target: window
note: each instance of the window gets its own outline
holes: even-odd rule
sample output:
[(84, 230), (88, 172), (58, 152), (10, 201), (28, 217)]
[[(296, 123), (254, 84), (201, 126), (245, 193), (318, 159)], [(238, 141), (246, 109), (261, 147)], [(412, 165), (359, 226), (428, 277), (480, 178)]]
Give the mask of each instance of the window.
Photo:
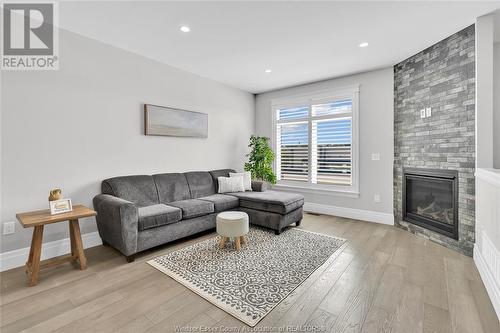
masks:
[(354, 87), (332, 92), (326, 92), (311, 96), (277, 100), (273, 100), (273, 144), (276, 155), (275, 169), (279, 186), (283, 185), (354, 192), (358, 192), (357, 173), (357, 121), (358, 87)]

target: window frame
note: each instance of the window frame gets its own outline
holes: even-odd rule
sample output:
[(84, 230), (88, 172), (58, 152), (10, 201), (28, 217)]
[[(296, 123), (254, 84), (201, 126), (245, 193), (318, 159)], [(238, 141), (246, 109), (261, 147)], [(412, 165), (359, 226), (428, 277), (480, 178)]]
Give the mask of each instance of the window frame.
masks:
[[(346, 114), (316, 116), (312, 116), (312, 105), (325, 103), (347, 99), (352, 100), (352, 111), (351, 115), (352, 119), (351, 148), (351, 178), (352, 182), (351, 186), (320, 184), (314, 184), (311, 182), (312, 176), (312, 153), (310, 147), (308, 150), (308, 182), (284, 180), (279, 180), (275, 186), (279, 189), (295, 189), (310, 193), (325, 192), (351, 197), (359, 197), (359, 85), (352, 85), (340, 88), (320, 90), (305, 94), (293, 94), (286, 97), (275, 98), (270, 101), (271, 119), (272, 129), (271, 146), (274, 152), (277, 153), (277, 127), (278, 123), (290, 123), (307, 121), (308, 127), (308, 146), (311, 147), (312, 121), (326, 119), (344, 118)], [(307, 117), (298, 119), (279, 121), (277, 119), (277, 111), (284, 108), (301, 107), (306, 106), (309, 108)], [(277, 171), (278, 159), (276, 158), (273, 163), (273, 169), (276, 174)]]

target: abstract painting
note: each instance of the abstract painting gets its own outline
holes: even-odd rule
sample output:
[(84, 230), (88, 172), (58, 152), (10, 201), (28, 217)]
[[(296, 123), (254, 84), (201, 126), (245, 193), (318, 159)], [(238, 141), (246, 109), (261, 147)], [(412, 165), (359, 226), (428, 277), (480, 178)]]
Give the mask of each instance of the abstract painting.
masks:
[(189, 111), (167, 107), (158, 106), (149, 104), (144, 104), (144, 113), (145, 135), (170, 136), (208, 138), (208, 115), (204, 113)]

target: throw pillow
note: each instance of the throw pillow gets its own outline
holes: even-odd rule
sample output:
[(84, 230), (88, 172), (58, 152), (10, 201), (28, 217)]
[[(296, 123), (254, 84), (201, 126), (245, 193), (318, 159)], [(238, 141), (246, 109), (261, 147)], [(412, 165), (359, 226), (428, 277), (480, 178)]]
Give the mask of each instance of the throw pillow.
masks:
[(241, 173), (229, 173), (230, 177), (237, 177), (241, 176), (243, 178), (243, 182), (244, 190), (247, 191), (252, 191), (252, 186), (251, 182), (252, 182), (251, 176), (251, 172), (243, 172)]
[(240, 177), (218, 177), (218, 193), (243, 192), (245, 191), (243, 184), (243, 177), (239, 176)]

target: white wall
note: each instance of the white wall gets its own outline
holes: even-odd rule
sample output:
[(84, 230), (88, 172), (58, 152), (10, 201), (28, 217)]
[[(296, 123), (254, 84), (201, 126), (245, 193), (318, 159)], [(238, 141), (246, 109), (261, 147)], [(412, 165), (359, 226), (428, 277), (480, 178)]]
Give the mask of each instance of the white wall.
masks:
[[(47, 199), (50, 188), (61, 187), (65, 197), (69, 197), (76, 203), (91, 205), (91, 200), (100, 190), (100, 181), (108, 177), (122, 175), (227, 168), (243, 169), (249, 136), (254, 132), (254, 99), (253, 95), (72, 33), (60, 31), (60, 69), (56, 71), (2, 72), (1, 126), (2, 152), (1, 158), (2, 180), (2, 203), (1, 222), (15, 221), (15, 213), (48, 207)], [(150, 103), (209, 113), (209, 139), (143, 136), (143, 103)], [(24, 230), (16, 223), (16, 234), (1, 237), (1, 252), (29, 246), (32, 230)], [(44, 242), (68, 237), (66, 222), (45, 227)], [(95, 219), (86, 219), (81, 222), (84, 234), (96, 230)]]
[[(500, 42), (494, 43), (494, 82), (493, 86), (494, 96), (494, 107), (493, 111), (494, 129), (493, 128), (494, 144), (493, 148), (494, 154), (494, 168), (500, 169)], [(500, 21), (495, 23), (500, 25)]]
[(476, 228), (474, 252), (473, 257), (482, 279), (498, 316), (500, 319), (500, 181), (500, 131), (500, 96), (498, 92), (500, 88), (500, 51), (499, 44), (494, 44), (495, 37), (498, 41), (499, 36), (494, 35), (495, 26), (500, 25), (499, 21), (491, 14), (477, 18), (476, 26), (476, 171), (475, 183), (476, 187)]
[[(304, 85), (261, 94), (256, 96), (256, 131), (259, 135), (272, 136), (271, 115), (270, 103), (272, 99), (293, 95), (310, 93), (319, 90), (339, 88), (355, 84), (360, 84), (359, 134), (360, 144), (359, 150), (360, 154), (360, 174), (359, 178), (360, 186), (360, 198), (350, 198), (336, 195), (303, 193), (307, 203), (312, 203), (331, 206), (380, 212), (392, 215), (393, 209), (393, 166), (394, 146), (393, 123), (393, 67), (390, 68)], [(371, 161), (371, 153), (380, 153), (380, 161)], [(374, 194), (379, 194), (381, 198), (381, 203), (374, 203)]]
[(482, 16), (477, 18), (476, 23), (476, 120), (476, 168), (493, 168), (493, 95), (493, 47), (494, 33), (493, 14)]

